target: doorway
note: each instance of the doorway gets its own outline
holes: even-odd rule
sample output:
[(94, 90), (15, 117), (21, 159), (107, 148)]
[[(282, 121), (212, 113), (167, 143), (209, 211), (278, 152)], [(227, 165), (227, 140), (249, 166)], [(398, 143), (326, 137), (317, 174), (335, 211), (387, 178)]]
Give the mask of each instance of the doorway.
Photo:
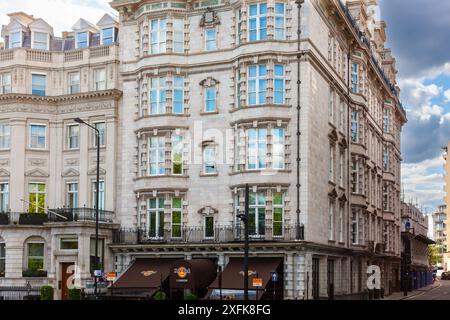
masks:
[(68, 300), (68, 296), (69, 284), (71, 288), (73, 285), (75, 269), (75, 264), (71, 262), (67, 263), (61, 263), (61, 286), (60, 284), (61, 292), (61, 300)]
[(314, 300), (318, 300), (320, 296), (320, 281), (319, 277), (320, 265), (320, 260), (317, 258), (313, 258), (312, 261), (312, 295)]

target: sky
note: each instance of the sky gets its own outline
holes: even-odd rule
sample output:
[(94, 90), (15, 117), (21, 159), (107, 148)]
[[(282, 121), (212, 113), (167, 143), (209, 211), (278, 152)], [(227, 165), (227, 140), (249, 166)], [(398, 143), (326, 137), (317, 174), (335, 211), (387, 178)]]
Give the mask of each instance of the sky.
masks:
[[(403, 130), (402, 137), (402, 154), (403, 158), (402, 175), (406, 200), (412, 199), (424, 207), (424, 211), (431, 212), (443, 202), (443, 163), (441, 147), (445, 146), (450, 138), (450, 43), (449, 39), (450, 21), (450, 1), (434, 0), (426, 0), (426, 6), (423, 0), (379, 0), (381, 18), (387, 22), (387, 46), (392, 49), (397, 62), (399, 84), (402, 92), (401, 97), (404, 106), (407, 111), (408, 121)], [(0, 25), (8, 23), (9, 19), (5, 14), (16, 11), (22, 11), (42, 18), (54, 27), (54, 32), (58, 37), (62, 31), (70, 30), (80, 16), (95, 24), (106, 13), (117, 14), (110, 7), (107, 0), (16, 0), (12, 1), (0, 0)]]

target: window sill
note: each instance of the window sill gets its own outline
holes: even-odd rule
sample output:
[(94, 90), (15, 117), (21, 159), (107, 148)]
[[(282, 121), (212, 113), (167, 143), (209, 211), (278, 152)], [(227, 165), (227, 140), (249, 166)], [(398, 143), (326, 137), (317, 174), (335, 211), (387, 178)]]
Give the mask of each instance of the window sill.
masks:
[(7, 153), (11, 151), (11, 148), (3, 148), (5, 149), (0, 149), (0, 153)]
[(200, 115), (204, 116), (211, 115), (215, 115), (219, 114), (219, 111), (208, 112), (204, 111), (199, 113), (201, 114)]
[(47, 148), (26, 148), (26, 151), (42, 152), (49, 152), (49, 149)]
[(246, 169), (239, 171), (230, 173), (229, 175), (235, 175), (249, 173), (259, 173), (263, 174), (276, 173), (290, 173), (293, 171), (289, 169), (262, 169), (264, 170), (259, 169), (253, 170)]
[[(97, 149), (97, 147), (90, 147), (89, 146), (88, 151), (96, 151)], [(107, 150), (106, 149), (106, 146), (100, 146), (100, 150), (103, 151)]]
[(190, 114), (184, 113), (164, 113), (160, 114), (152, 114), (141, 116), (138, 117), (138, 119), (154, 118), (163, 117), (171, 116), (178, 117), (190, 117)]
[(63, 152), (68, 153), (76, 153), (80, 152), (80, 148), (75, 148), (73, 149), (64, 149)]
[(291, 108), (293, 106), (286, 104), (277, 104), (271, 103), (273, 104), (268, 104), (250, 105), (240, 106), (240, 107), (232, 109), (228, 112), (233, 113), (238, 111), (241, 110), (256, 108), (275, 108), (277, 107), (285, 109)]
[(217, 173), (204, 173), (202, 172), (198, 175), (201, 177), (216, 177), (220, 175), (216, 172)]

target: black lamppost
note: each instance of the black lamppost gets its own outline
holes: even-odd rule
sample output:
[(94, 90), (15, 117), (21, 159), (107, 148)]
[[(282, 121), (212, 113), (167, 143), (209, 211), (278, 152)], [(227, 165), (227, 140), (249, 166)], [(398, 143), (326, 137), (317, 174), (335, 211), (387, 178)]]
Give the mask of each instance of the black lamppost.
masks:
[[(95, 130), (96, 134), (97, 157), (96, 170), (96, 185), (95, 208), (95, 253), (94, 272), (98, 269), (99, 265), (98, 244), (99, 238), (98, 240), (99, 222), (99, 184), (100, 176), (99, 178), (100, 170), (100, 131), (95, 127), (87, 123), (79, 118), (75, 118), (74, 121), (80, 124), (84, 124), (94, 130)], [(95, 299), (98, 299), (98, 280), (96, 275), (94, 273), (94, 293)]]
[(241, 214), (237, 216), (243, 221), (244, 225), (244, 300), (248, 302), (248, 270), (249, 242), (249, 229), (248, 225), (249, 207), (249, 186), (250, 185), (246, 184), (245, 189), (245, 214)]

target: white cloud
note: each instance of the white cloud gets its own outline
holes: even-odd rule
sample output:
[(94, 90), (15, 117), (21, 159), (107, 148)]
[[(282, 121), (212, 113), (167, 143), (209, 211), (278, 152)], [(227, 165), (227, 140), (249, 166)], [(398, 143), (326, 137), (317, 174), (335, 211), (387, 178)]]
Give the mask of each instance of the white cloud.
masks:
[(400, 79), (399, 84), (402, 90), (402, 96), (405, 102), (410, 108), (415, 109), (420, 108), (425, 105), (430, 105), (432, 100), (437, 97), (442, 93), (443, 88), (438, 86), (435, 84), (426, 85), (423, 83), (424, 79), (416, 78), (408, 78), (406, 79)]
[(450, 89), (449, 89), (444, 92), (445, 102), (450, 102)]
[(6, 15), (13, 12), (22, 11), (33, 16), (42, 18), (53, 27), (55, 36), (60, 36), (62, 31), (66, 31), (71, 30), (71, 28), (79, 18), (83, 18), (95, 24), (106, 13), (117, 15), (117, 12), (112, 9), (109, 4), (109, 0), (20, 0), (8, 1), (4, 0), (0, 2), (0, 24), (5, 25), (9, 23), (9, 17)]

